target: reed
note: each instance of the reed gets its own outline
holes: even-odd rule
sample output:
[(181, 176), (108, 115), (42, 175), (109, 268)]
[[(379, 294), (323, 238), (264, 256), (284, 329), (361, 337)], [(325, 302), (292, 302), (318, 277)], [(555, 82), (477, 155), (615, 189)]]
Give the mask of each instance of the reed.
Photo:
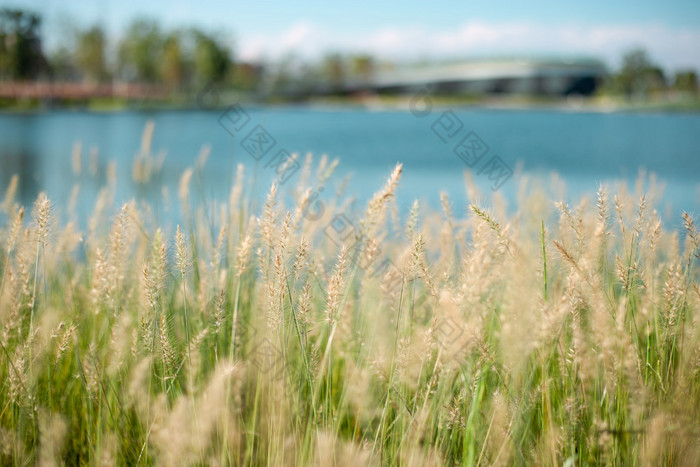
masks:
[[(180, 226), (157, 221), (149, 205), (163, 202), (151, 197), (113, 207), (114, 184), (105, 185), (84, 233), (60, 217), (61, 209), (41, 194), (29, 220), (15, 200), (18, 178), (11, 179), (0, 212), (0, 377), (0, 464), (315, 465), (584, 465), (697, 465), (700, 461), (700, 297), (698, 271), (700, 236), (693, 216), (682, 212), (667, 230), (655, 208), (656, 198), (619, 192), (609, 201), (608, 188), (600, 187), (591, 206), (584, 199), (571, 207), (523, 192), (517, 212), (495, 204), (457, 206), (443, 192), (439, 211), (415, 203), (403, 220), (392, 206), (403, 168), (398, 165), (361, 214), (345, 208), (348, 200), (317, 197), (338, 163), (322, 158), (315, 171), (308, 155), (290, 207), (281, 186), (273, 185), (264, 200), (250, 200), (251, 184), (239, 166), (228, 200), (213, 202), (190, 190), (190, 177), (200, 173), (208, 151), (180, 178)], [(147, 127), (134, 174), (142, 184), (158, 167), (149, 154), (153, 127)], [(340, 213), (358, 228), (341, 246), (327, 235), (329, 222)], [(80, 145), (75, 148), (72, 167), (80, 174)], [(310, 204), (324, 202), (323, 213), (309, 216)]]

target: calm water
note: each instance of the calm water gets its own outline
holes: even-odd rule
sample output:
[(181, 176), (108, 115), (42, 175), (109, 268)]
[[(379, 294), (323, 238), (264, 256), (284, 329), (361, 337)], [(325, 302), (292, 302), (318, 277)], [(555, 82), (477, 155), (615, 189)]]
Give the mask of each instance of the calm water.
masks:
[[(33, 198), (40, 189), (46, 189), (53, 200), (66, 200), (75, 180), (71, 167), (71, 150), (76, 139), (83, 144), (83, 170), (89, 166), (87, 154), (93, 146), (99, 149), (100, 172), (109, 160), (116, 160), (119, 177), (118, 197), (125, 200), (137, 194), (130, 180), (133, 157), (138, 152), (143, 129), (148, 119), (155, 122), (152, 152), (167, 151), (162, 180), (174, 200), (180, 172), (193, 163), (203, 144), (211, 144), (212, 151), (203, 171), (201, 192), (207, 197), (222, 197), (227, 193), (232, 171), (237, 163), (245, 164), (256, 176), (260, 189), (266, 189), (275, 175), (274, 167), (266, 166), (280, 150), (340, 159), (340, 165), (331, 187), (347, 174), (352, 174), (346, 190), (362, 202), (379, 187), (397, 161), (403, 162), (405, 171), (398, 197), (403, 207), (417, 197), (437, 206), (440, 189), (451, 194), (455, 210), (465, 206), (464, 171), (468, 166), (453, 150), (469, 132), (474, 132), (489, 149), (473, 168), (474, 181), (485, 194), (492, 193), (491, 187), (504, 181), (494, 172), (478, 173), (496, 156), (515, 172), (498, 190), (512, 204), (524, 175), (545, 187), (551, 187), (551, 172), (557, 173), (567, 186), (564, 197), (573, 197), (585, 192), (592, 195), (600, 182), (634, 182), (641, 167), (666, 182), (665, 198), (660, 205), (668, 215), (677, 215), (681, 209), (700, 212), (700, 114), (612, 114), (547, 111), (456, 110), (446, 116), (438, 108), (421, 118), (408, 111), (380, 111), (286, 107), (282, 108), (245, 108), (245, 114), (232, 113), (222, 122), (236, 135), (235, 139), (220, 123), (222, 111), (193, 111), (98, 113), (60, 111), (31, 115), (0, 115), (0, 189), (4, 190), (12, 172), (23, 173), (25, 201)], [(255, 156), (267, 147), (268, 151), (258, 162), (241, 146), (245, 138), (259, 124), (268, 134), (257, 137)], [(81, 204), (93, 203), (96, 187), (84, 177), (81, 183)], [(300, 174), (288, 172), (289, 179), (282, 190), (292, 187)], [(462, 152), (468, 160), (475, 155)]]

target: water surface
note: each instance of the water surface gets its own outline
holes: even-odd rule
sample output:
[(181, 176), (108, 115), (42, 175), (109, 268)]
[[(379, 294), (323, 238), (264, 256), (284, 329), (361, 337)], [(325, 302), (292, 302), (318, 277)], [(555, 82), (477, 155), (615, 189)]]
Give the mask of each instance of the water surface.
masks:
[[(551, 173), (556, 173), (568, 187), (563, 198), (594, 193), (599, 183), (634, 182), (642, 168), (667, 183), (662, 204), (675, 214), (682, 209), (697, 211), (700, 206), (700, 114), (633, 113), (591, 113), (538, 110), (433, 109), (428, 115), (409, 111), (370, 111), (362, 109), (325, 109), (301, 107), (248, 108), (225, 111), (180, 111), (97, 113), (70, 111), (57, 111), (28, 115), (0, 114), (0, 154), (2, 165), (0, 188), (4, 189), (12, 172), (22, 172), (24, 198), (31, 200), (39, 189), (46, 189), (53, 200), (66, 200), (76, 179), (71, 168), (71, 153), (75, 140), (83, 142), (83, 171), (89, 171), (90, 148), (98, 148), (98, 172), (103, 172), (108, 160), (117, 162), (119, 202), (140, 194), (130, 181), (133, 159), (139, 150), (144, 126), (149, 119), (155, 122), (152, 153), (167, 152), (160, 182), (167, 187), (173, 199), (180, 173), (194, 162), (203, 145), (210, 144), (211, 152), (198, 186), (204, 196), (222, 198), (227, 194), (235, 165), (244, 163), (261, 191), (267, 188), (275, 176), (275, 159), (279, 154), (312, 153), (317, 159), (323, 154), (340, 160), (340, 166), (329, 187), (336, 187), (344, 174), (353, 174), (346, 188), (362, 203), (381, 185), (397, 161), (404, 163), (404, 175), (398, 195), (402, 209), (417, 198), (437, 206), (441, 189), (449, 193), (457, 209), (467, 205), (463, 171), (471, 169), (475, 184), (487, 195), (494, 186), (511, 204), (516, 201), (518, 185), (525, 176), (544, 186), (550, 185)], [(482, 141), (482, 158), (470, 168), (454, 150), (470, 132)], [(514, 172), (507, 180), (489, 178), (489, 172), (482, 173), (494, 156)], [(93, 203), (97, 187), (81, 178), (81, 203)], [(282, 190), (291, 189), (300, 174), (290, 172)], [(249, 135), (258, 143), (251, 155), (245, 148), (251, 149)]]

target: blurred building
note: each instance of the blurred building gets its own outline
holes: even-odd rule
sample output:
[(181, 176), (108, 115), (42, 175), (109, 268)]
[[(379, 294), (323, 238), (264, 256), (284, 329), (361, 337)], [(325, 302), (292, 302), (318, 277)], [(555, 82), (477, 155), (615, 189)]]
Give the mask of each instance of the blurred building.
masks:
[[(593, 94), (607, 73), (606, 68), (602, 62), (594, 59), (581, 58), (571, 59), (489, 59), (393, 68), (376, 70), (371, 81), (371, 87), (374, 91), (388, 93), (414, 92), (428, 86), (431, 92), (449, 94), (523, 94), (557, 96)], [(351, 91), (354, 83), (347, 83)]]

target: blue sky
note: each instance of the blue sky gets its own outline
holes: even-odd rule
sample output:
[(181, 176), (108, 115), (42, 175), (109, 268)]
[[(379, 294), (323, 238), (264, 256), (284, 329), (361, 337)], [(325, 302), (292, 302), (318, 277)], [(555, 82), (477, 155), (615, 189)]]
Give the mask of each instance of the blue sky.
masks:
[(292, 52), (307, 58), (315, 58), (328, 51), (367, 52), (389, 59), (416, 60), (498, 55), (589, 55), (599, 57), (615, 67), (624, 51), (636, 46), (645, 47), (657, 62), (672, 70), (687, 67), (700, 68), (700, 0), (657, 1), (633, 0), (574, 2), (558, 0), (470, 2), (466, 0), (406, 0), (398, 1), (334, 0), (294, 2), (279, 0), (264, 1), (116, 0), (92, 0), (74, 1), (40, 0), (0, 1), (1, 6), (21, 6), (42, 12), (45, 18), (45, 29), (49, 48), (59, 43), (69, 23), (81, 26), (98, 23), (105, 27), (114, 41), (134, 17), (155, 17), (166, 27), (196, 25), (218, 33), (233, 45), (239, 56), (246, 59), (275, 59)]

